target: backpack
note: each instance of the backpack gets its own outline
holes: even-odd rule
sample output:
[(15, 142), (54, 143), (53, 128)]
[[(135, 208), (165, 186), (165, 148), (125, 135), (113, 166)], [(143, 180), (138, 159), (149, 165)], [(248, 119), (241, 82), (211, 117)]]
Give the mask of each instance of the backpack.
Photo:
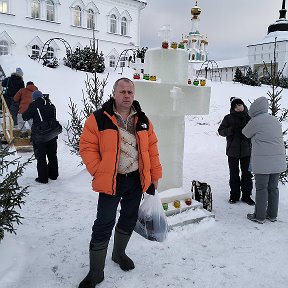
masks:
[(192, 193), (192, 198), (199, 202), (203, 204), (203, 208), (210, 212), (212, 211), (212, 194), (210, 185), (204, 182), (200, 182), (197, 180), (193, 180), (192, 183), (191, 191)]

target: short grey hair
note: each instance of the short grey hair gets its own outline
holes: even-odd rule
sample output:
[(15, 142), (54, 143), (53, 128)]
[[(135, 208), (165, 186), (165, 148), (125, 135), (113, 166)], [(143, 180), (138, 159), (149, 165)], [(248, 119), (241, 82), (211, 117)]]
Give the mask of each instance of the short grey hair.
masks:
[(119, 78), (118, 81), (117, 79), (113, 86), (113, 90), (112, 92), (114, 93), (116, 88), (117, 88), (118, 83), (121, 81), (128, 82), (132, 84), (134, 88), (134, 84), (132, 80), (128, 78), (124, 77), (121, 77), (123, 78)]

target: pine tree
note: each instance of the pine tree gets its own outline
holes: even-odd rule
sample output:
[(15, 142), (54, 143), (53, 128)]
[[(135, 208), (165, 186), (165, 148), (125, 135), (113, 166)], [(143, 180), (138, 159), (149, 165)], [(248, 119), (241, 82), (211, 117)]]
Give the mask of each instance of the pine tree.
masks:
[[(281, 92), (284, 90), (279, 87), (280, 82), (279, 80), (283, 74), (283, 71), (286, 65), (286, 62), (280, 72), (277, 69), (276, 50), (277, 38), (276, 36), (274, 44), (274, 58), (273, 63), (271, 60), (270, 71), (264, 61), (264, 71), (265, 73), (271, 81), (270, 86), (272, 90), (267, 92), (269, 99), (269, 108), (271, 112), (271, 115), (275, 116), (281, 122), (288, 120), (288, 109), (282, 108), (280, 103), (282, 98)], [(281, 173), (280, 178), (281, 183), (285, 184), (288, 183), (288, 160), (286, 156), (287, 168), (285, 172)], [(285, 148), (287, 151), (288, 147), (287, 139), (286, 141), (284, 136), (287, 136), (288, 128), (282, 132), (283, 133)]]
[(69, 114), (71, 117), (71, 121), (69, 121), (67, 127), (65, 127), (67, 134), (68, 141), (64, 141), (70, 149), (71, 154), (79, 155), (79, 146), (80, 138), (83, 128), (85, 120), (95, 111), (101, 108), (103, 101), (105, 87), (107, 84), (108, 75), (104, 80), (100, 81), (97, 76), (97, 72), (95, 70), (91, 79), (87, 74), (87, 80), (85, 81), (86, 91), (86, 96), (83, 90), (82, 93), (82, 97), (83, 109), (79, 110), (76, 104), (75, 105), (70, 97), (70, 104), (68, 105), (70, 110)]
[(17, 213), (17, 208), (21, 209), (22, 205), (25, 203), (24, 199), (28, 193), (28, 187), (23, 187), (19, 185), (18, 180), (23, 174), (26, 165), (32, 161), (31, 157), (25, 163), (20, 163), (19, 158), (15, 158), (15, 152), (9, 152), (9, 146), (4, 147), (0, 146), (0, 174), (1, 178), (0, 185), (0, 243), (2, 239), (3, 241), (5, 231), (7, 232), (16, 234), (15, 224), (22, 224), (21, 220), (23, 218), (18, 211)]
[(244, 78), (242, 71), (238, 68), (240, 67), (237, 67), (235, 73), (233, 81), (236, 82), (243, 83), (243, 76)]

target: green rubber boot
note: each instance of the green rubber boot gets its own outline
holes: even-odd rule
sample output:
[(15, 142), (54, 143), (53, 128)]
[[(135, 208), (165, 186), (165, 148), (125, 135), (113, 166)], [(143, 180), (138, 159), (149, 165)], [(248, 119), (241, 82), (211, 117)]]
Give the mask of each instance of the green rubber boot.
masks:
[(131, 270), (135, 268), (134, 262), (126, 255), (125, 250), (130, 239), (131, 235), (120, 229), (116, 226), (115, 230), (114, 239), (114, 246), (112, 256), (112, 260), (119, 265), (122, 270), (127, 271)]
[(90, 246), (89, 254), (90, 262), (90, 269), (87, 275), (82, 281), (79, 285), (79, 288), (95, 288), (96, 284), (97, 284), (101, 283), (104, 279), (104, 272), (105, 262), (109, 241), (104, 241), (106, 242), (101, 242), (91, 243)]

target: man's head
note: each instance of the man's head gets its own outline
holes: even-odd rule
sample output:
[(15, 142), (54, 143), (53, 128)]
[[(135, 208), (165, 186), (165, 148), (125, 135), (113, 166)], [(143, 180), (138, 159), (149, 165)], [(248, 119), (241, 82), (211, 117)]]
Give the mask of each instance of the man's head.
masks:
[(115, 83), (113, 87), (113, 97), (115, 101), (115, 105), (117, 110), (120, 111), (126, 110), (130, 110), (131, 107), (134, 100), (135, 90), (134, 84), (133, 83), (130, 79), (126, 78), (119, 78)]
[(239, 98), (235, 97), (231, 97), (230, 100), (231, 105), (231, 109), (237, 112), (243, 112), (244, 110), (244, 102)]
[(29, 81), (26, 83), (26, 87), (30, 85), (34, 85), (35, 84), (31, 81)]

